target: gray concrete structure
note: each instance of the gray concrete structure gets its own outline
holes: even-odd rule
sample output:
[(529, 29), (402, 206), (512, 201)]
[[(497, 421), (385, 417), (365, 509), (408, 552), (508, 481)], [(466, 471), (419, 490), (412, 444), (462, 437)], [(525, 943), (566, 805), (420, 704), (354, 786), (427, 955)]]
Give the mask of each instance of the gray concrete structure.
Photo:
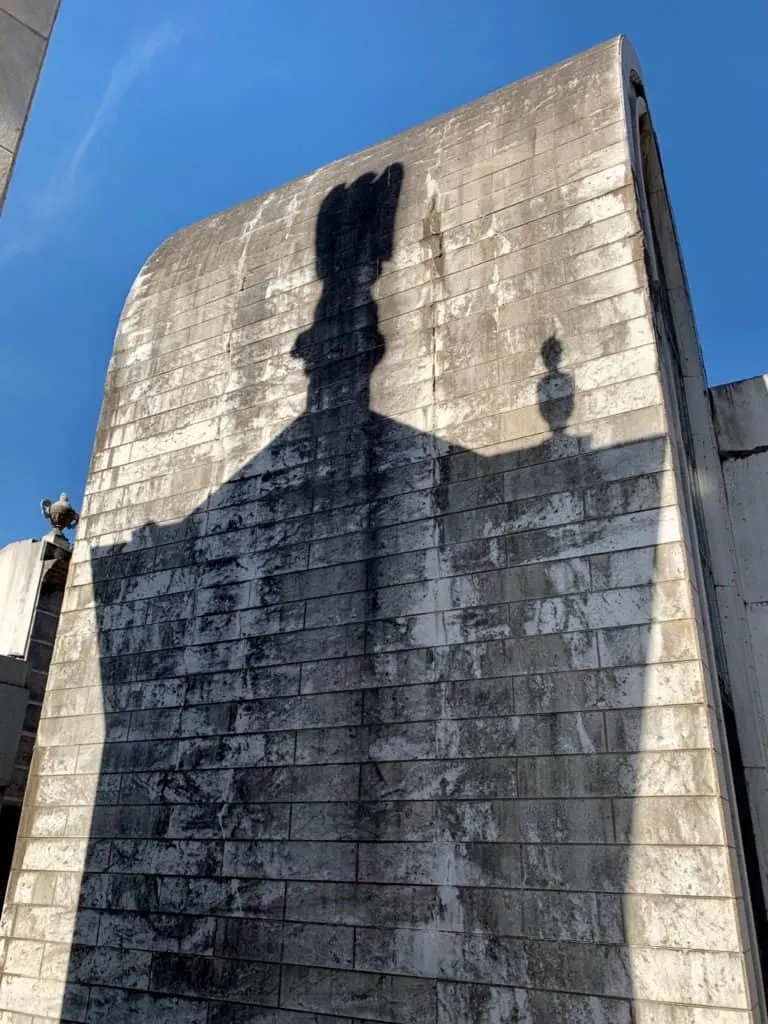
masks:
[(733, 786), (743, 772), (738, 738), (751, 705), (737, 632), (723, 637), (723, 613), (741, 599), (722, 537), (728, 511), (701, 360), (639, 69), (628, 43), (618, 39), (453, 113), (177, 234), (150, 258), (131, 289), (117, 333), (3, 920), (2, 1024), (161, 1020), (170, 1024), (423, 1024), (753, 1024), (766, 1019), (755, 932), (764, 926), (750, 815)]
[(723, 545), (730, 550), (736, 599), (729, 621), (724, 622), (727, 632), (740, 638), (743, 650), (743, 685), (736, 694), (745, 782), (755, 827), (763, 888), (768, 892), (768, 530), (765, 525), (768, 505), (768, 377), (762, 376), (712, 389), (711, 396), (725, 491), (727, 529), (720, 534)]
[(0, 211), (4, 202), (9, 182), (59, 5), (59, 0), (0, 0)]
[(24, 795), (64, 590), (71, 551), (65, 539), (49, 536), (41, 540), (26, 540), (10, 544), (0, 550), (0, 893), (5, 891), (22, 799)]

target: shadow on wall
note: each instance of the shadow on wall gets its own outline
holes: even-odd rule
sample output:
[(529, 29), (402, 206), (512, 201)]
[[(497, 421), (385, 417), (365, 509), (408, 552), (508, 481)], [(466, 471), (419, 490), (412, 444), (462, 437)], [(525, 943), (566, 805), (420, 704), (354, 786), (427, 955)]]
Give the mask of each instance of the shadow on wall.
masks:
[[(323, 286), (312, 327), (298, 336), (291, 354), (303, 361), (308, 379), (307, 410), (180, 525), (147, 525), (125, 546), (95, 551), (93, 563), (107, 732), (74, 948), (69, 963), (66, 1020), (310, 1024), (353, 1018), (389, 1022), (630, 1021), (632, 989), (622, 912), (635, 781), (631, 728), (622, 733), (610, 707), (642, 704), (658, 508), (635, 512), (632, 539), (611, 509), (613, 480), (663, 468), (663, 438), (597, 451), (567, 428), (574, 404), (574, 379), (560, 368), (564, 349), (557, 338), (543, 339), (538, 402), (552, 433), (547, 441), (487, 458), (370, 411), (369, 381), (386, 348), (372, 289), (391, 253), (403, 168), (397, 164), (329, 192), (318, 213), (316, 267)], [(616, 587), (638, 585), (631, 610)]]

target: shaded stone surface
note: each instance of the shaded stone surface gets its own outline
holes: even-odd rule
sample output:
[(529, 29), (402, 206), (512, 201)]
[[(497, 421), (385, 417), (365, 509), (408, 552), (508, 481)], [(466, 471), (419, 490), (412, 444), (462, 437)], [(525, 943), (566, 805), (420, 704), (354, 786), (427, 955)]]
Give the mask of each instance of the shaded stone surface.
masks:
[[(268, 1022), (272, 1024), (553, 1021), (742, 1024), (756, 1019), (723, 780), (712, 730), (716, 710), (690, 569), (697, 554), (681, 510), (680, 475), (646, 268), (626, 104), (625, 47), (619, 40), (177, 235), (152, 257), (133, 286), (118, 331), (55, 657), (8, 907), (0, 1011), (62, 1021)], [(694, 947), (677, 923), (700, 920)], [(28, 942), (46, 942), (42, 958), (22, 955)]]

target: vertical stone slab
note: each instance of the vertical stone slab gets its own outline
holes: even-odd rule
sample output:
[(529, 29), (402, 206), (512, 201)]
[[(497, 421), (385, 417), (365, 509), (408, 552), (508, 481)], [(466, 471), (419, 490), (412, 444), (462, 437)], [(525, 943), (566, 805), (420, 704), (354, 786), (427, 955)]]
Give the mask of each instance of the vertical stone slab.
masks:
[(765, 376), (716, 387), (710, 391), (719, 461), (722, 473), (720, 520), (716, 524), (719, 547), (730, 555), (726, 565), (730, 574), (718, 588), (723, 617), (729, 624), (728, 635), (743, 661), (740, 673), (732, 673), (740, 686), (734, 688), (733, 702), (744, 774), (756, 839), (757, 854), (764, 892), (768, 891), (768, 787), (766, 783), (768, 764), (768, 732), (766, 725), (768, 646), (766, 641), (768, 546), (760, 526), (768, 458), (768, 390)]
[(693, 547), (684, 529), (673, 423), (647, 275), (621, 41), (613, 42), (176, 235), (149, 260), (132, 288), (118, 331), (50, 679), (5, 921), (6, 949), (0, 1011), (58, 1021), (342, 1022), (548, 1022), (736, 1024), (757, 1020), (728, 804), (714, 731), (718, 714), (692, 582)]
[(3, 203), (16, 156), (58, 8), (58, 0), (3, 0), (0, 4), (0, 210)]

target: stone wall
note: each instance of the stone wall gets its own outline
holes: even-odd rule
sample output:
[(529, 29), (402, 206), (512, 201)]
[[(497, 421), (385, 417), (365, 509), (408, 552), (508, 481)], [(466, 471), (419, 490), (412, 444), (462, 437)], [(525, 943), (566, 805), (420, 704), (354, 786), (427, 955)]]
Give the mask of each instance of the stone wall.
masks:
[(59, 4), (59, 0), (0, 0), (0, 210), (4, 201), (9, 181)]
[(0, 892), (4, 895), (13, 852), (22, 800), (26, 786), (63, 596), (70, 554), (66, 541), (52, 542), (50, 536), (40, 540), (29, 540), (12, 543), (0, 550)]
[(632, 54), (620, 39), (176, 235), (150, 258), (134, 284), (118, 329), (7, 903), (0, 1022), (168, 1020), (172, 1024), (332, 1024), (336, 1022), (742, 1024), (761, 1019), (748, 911), (740, 897), (741, 852), (720, 739), (720, 706), (694, 580), (697, 550), (682, 501), (678, 441), (647, 278), (635, 148), (626, 108)]
[(726, 529), (722, 531), (723, 541), (733, 553), (733, 573), (738, 594), (732, 619), (743, 619), (742, 647), (744, 659), (743, 684), (736, 702), (737, 711), (742, 710), (739, 722), (745, 778), (755, 829), (764, 891), (768, 891), (768, 537), (763, 526), (768, 496), (768, 377), (757, 377), (711, 389), (711, 397), (727, 505)]

